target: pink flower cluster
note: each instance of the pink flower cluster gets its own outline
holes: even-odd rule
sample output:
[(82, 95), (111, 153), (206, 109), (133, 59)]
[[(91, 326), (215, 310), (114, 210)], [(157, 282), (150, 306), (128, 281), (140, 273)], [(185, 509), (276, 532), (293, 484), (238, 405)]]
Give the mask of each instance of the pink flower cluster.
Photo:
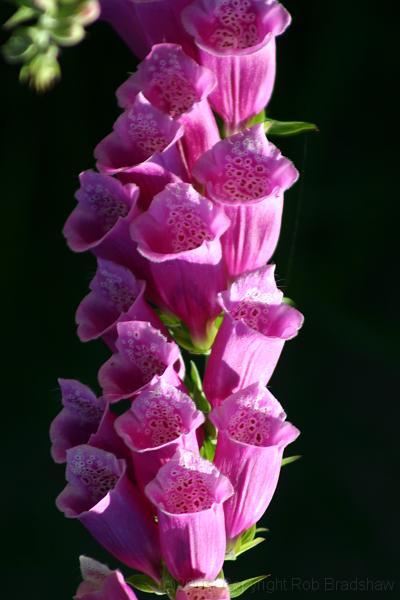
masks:
[[(299, 172), (266, 137), (262, 123), (251, 126), (251, 120), (269, 102), (275, 78), (275, 39), (288, 25), (291, 17), (277, 0), (102, 0), (103, 18), (110, 21), (139, 57), (146, 56), (135, 73), (116, 91), (121, 112), (111, 131), (95, 148), (96, 169), (81, 173), (76, 206), (64, 226), (64, 236), (74, 252), (90, 251), (97, 258), (97, 272), (76, 313), (79, 338), (84, 342), (102, 337), (112, 354), (99, 370), (100, 398), (79, 381), (60, 379), (63, 408), (51, 425), (52, 455), (56, 462), (66, 463), (67, 485), (56, 500), (66, 517), (78, 519), (97, 541), (120, 562), (146, 575), (160, 591), (167, 573), (176, 583), (171, 599), (229, 599), (229, 588), (220, 576), (226, 553), (264, 514), (276, 489), (284, 450), (300, 433), (288, 420), (281, 405), (266, 388), (286, 341), (295, 336), (304, 321), (300, 312), (286, 303), (274, 280), (275, 265), (269, 264), (280, 234), (284, 192), (295, 183)], [(137, 597), (120, 573), (84, 557), (80, 558), (83, 581), (75, 597), (81, 600), (133, 600)], [(207, 356), (202, 390), (193, 391), (180, 347)], [(126, 412), (115, 408), (128, 399)], [(204, 452), (211, 444), (216, 454)], [(224, 125), (218, 128), (216, 114)], [(204, 403), (195, 402), (200, 393)]]

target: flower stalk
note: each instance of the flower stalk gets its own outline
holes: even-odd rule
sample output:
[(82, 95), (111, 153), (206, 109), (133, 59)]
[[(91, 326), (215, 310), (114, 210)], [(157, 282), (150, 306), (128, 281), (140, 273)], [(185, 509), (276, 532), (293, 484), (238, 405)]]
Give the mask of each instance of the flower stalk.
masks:
[(143, 62), (116, 92), (121, 113), (107, 135), (94, 149), (95, 168), (81, 172), (76, 204), (62, 231), (72, 252), (90, 252), (98, 268), (76, 313), (77, 333), (82, 342), (101, 339), (111, 353), (98, 372), (99, 394), (75, 379), (59, 379), (63, 408), (51, 424), (52, 455), (56, 463), (66, 463), (67, 485), (57, 498), (57, 507), (69, 518), (77, 519), (122, 567), (114, 570), (81, 556), (82, 581), (74, 597), (80, 600), (137, 600), (134, 590), (166, 595), (172, 600), (224, 600), (237, 597), (267, 576), (263, 575), (230, 584), (224, 579), (223, 565), (262, 543), (266, 529), (257, 526), (273, 498), (282, 466), (298, 459), (299, 455), (283, 458), (284, 449), (298, 438), (299, 430), (287, 420), (283, 407), (267, 388), (286, 343), (297, 335), (305, 318), (277, 287), (272, 259), (280, 235), (286, 192), (297, 182), (299, 171), (268, 138), (317, 131), (316, 125), (299, 121), (281, 122), (265, 116), (274, 85), (276, 66), (276, 39), (292, 22), (289, 13), (278, 0), (100, 0), (24, 0), (6, 26), (13, 33), (3, 50), (9, 61), (21, 64), (21, 78), (43, 91), (59, 77), (59, 48), (81, 41), (87, 24), (99, 17), (110, 23)]

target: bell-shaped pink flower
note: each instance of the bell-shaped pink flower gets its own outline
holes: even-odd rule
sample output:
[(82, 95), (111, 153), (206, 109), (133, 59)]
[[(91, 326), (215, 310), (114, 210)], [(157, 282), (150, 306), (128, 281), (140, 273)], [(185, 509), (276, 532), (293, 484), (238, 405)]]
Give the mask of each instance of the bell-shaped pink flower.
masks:
[[(107, 136), (96, 146), (94, 154), (97, 161), (97, 169), (108, 174), (129, 173), (131, 180), (135, 175), (135, 183), (141, 186), (142, 182), (154, 176), (154, 164), (165, 171), (169, 171), (185, 178), (186, 174), (182, 160), (176, 147), (176, 141), (183, 136), (183, 129), (181, 125), (147, 101), (143, 94), (139, 93), (130, 107), (120, 115), (114, 124), (112, 133)], [(167, 183), (168, 176), (164, 175)]]
[(223, 403), (212, 411), (210, 417), (213, 423), (218, 429), (218, 438), (215, 459), (214, 461), (219, 470), (229, 478), (233, 485), (235, 493), (224, 505), (227, 540), (234, 540), (242, 533), (253, 525), (262, 517), (272, 498), (278, 482), (284, 448), (298, 437), (300, 432), (291, 424), (285, 421), (285, 415), (276, 399), (264, 388), (258, 384), (254, 384), (225, 399)]
[(80, 556), (80, 567), (83, 581), (79, 586), (73, 600), (137, 600), (137, 597), (131, 588), (126, 582), (122, 574), (119, 570), (112, 571), (105, 565), (95, 560), (85, 556)]
[(189, 4), (191, 0), (100, 0), (101, 10), (101, 18), (110, 24), (138, 58), (143, 58), (149, 51), (153, 45), (162, 42), (173, 42), (182, 44), (187, 52), (191, 54), (196, 54), (196, 48), (192, 40), (183, 27), (180, 16), (183, 8)]
[(156, 580), (160, 581), (160, 564), (161, 558), (156, 524), (148, 504), (126, 475), (126, 461), (119, 460), (112, 454), (87, 445), (80, 445), (68, 451), (66, 475), (68, 483), (56, 500), (57, 507), (69, 518), (78, 519), (98, 542), (109, 552), (126, 565), (143, 572)]
[(205, 188), (207, 196), (216, 202), (222, 204), (232, 223), (222, 238), (223, 253), (229, 275), (233, 277), (265, 265), (273, 254), (280, 234), (284, 191), (291, 187), (298, 178), (298, 172), (291, 161), (282, 156), (279, 150), (266, 138), (262, 124), (258, 124), (218, 143), (198, 160), (193, 169), (193, 175)]
[(115, 178), (89, 170), (80, 173), (80, 188), (76, 194), (78, 204), (68, 218), (63, 229), (63, 233), (71, 250), (77, 252), (92, 251), (97, 257), (112, 261), (134, 269), (140, 260), (137, 256), (136, 247), (129, 235), (129, 225), (138, 215), (140, 211), (137, 206), (139, 194), (139, 188), (134, 184), (124, 185)]
[(146, 494), (157, 509), (159, 531), (162, 555), (168, 569), (174, 578), (180, 583), (184, 585), (193, 580), (200, 579), (212, 580), (216, 578), (222, 567), (225, 555), (226, 543), (223, 504), (233, 493), (233, 488), (228, 479), (219, 472), (213, 464), (188, 451), (179, 450), (175, 456), (160, 469), (155, 479), (146, 486)]
[(140, 91), (155, 106), (175, 119), (184, 126), (184, 137), (177, 143), (182, 145), (182, 150), (189, 169), (200, 156), (218, 142), (220, 138), (217, 124), (207, 99), (210, 93), (215, 87), (216, 81), (212, 72), (201, 66), (186, 54), (178, 44), (156, 44), (144, 61), (139, 65), (137, 70), (117, 91), (117, 97), (120, 105), (124, 108), (131, 106)]
[(62, 463), (66, 462), (66, 454), (67, 450), (75, 446), (87, 442), (90, 436), (97, 431), (106, 408), (106, 404), (103, 398), (98, 399), (89, 387), (76, 380), (68, 379), (59, 379), (58, 381), (61, 391), (61, 399), (63, 407), (61, 411), (52, 422), (50, 428), (50, 438), (52, 443), (51, 452), (53, 460), (57, 463)]
[(81, 302), (76, 313), (76, 320), (78, 327), (78, 337), (84, 342), (102, 337), (112, 350), (116, 349), (115, 344), (117, 336), (117, 322), (137, 320), (150, 322), (155, 327), (163, 331), (163, 326), (159, 318), (146, 302), (144, 298), (146, 283), (136, 279), (132, 272), (127, 268), (98, 258), (98, 265), (96, 274), (90, 284), (91, 291)]
[(225, 269), (223, 264), (220, 237), (229, 227), (229, 221), (222, 208), (200, 195), (188, 184), (169, 184), (165, 190), (156, 196), (147, 212), (140, 216), (132, 225), (131, 233), (134, 240), (138, 242), (138, 252), (151, 262), (150, 268), (160, 307), (164, 310), (177, 316), (186, 324), (195, 343), (202, 345), (206, 343), (213, 322), (221, 310), (217, 302), (217, 293), (226, 287)]
[(199, 50), (200, 62), (215, 73), (218, 83), (210, 98), (211, 105), (221, 116), (232, 132), (243, 126), (252, 117), (260, 113), (269, 102), (274, 86), (276, 68), (275, 47), (275, 37), (283, 32), (290, 23), (291, 19), (286, 9), (277, 0), (225, 0), (216, 2), (215, 0), (195, 0), (182, 12), (182, 19), (187, 32), (193, 36)]
[(283, 294), (276, 286), (274, 277), (275, 265), (268, 265), (260, 269), (241, 276), (234, 282), (229, 290), (219, 295), (219, 299), (225, 314), (211, 351), (206, 368), (204, 380), (204, 392), (213, 406), (220, 404), (224, 399), (233, 393), (257, 382), (265, 386), (273, 373), (286, 340), (295, 337), (303, 322), (303, 315), (296, 309), (283, 302)]
[(227, 582), (221, 578), (214, 581), (207, 581), (201, 580), (192, 582), (183, 587), (178, 587), (176, 594), (176, 600), (229, 600), (230, 598), (229, 588)]
[(179, 386), (184, 373), (184, 364), (178, 346), (173, 342), (169, 342), (165, 336), (148, 322), (135, 321), (117, 323), (118, 338), (116, 344), (117, 351), (100, 369), (98, 375), (99, 382), (103, 390), (105, 399), (110, 402), (115, 402), (124, 398), (130, 398), (161, 376), (169, 383)]
[(204, 416), (202, 412), (198, 411), (192, 399), (186, 394), (160, 379), (152, 387), (145, 390), (139, 394), (132, 404), (130, 410), (125, 413), (117, 419), (115, 426), (117, 432), (131, 451), (135, 474), (139, 485), (143, 488), (155, 478), (161, 466), (171, 459), (178, 449), (181, 448), (198, 453), (197, 429), (204, 423)]
[(53, 460), (57, 463), (65, 463), (67, 458), (67, 450), (81, 444), (87, 444), (111, 452), (119, 458), (130, 458), (130, 454), (128, 449), (117, 434), (114, 428), (114, 424), (117, 416), (109, 410), (104, 398), (97, 398), (90, 388), (76, 380), (58, 379), (61, 390), (63, 408), (50, 425), (51, 452)]

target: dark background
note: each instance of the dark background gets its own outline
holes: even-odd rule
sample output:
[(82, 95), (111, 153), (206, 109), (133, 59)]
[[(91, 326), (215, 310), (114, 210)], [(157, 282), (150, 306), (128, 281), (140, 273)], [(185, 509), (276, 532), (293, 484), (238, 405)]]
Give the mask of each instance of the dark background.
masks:
[[(398, 143), (393, 127), (398, 117), (395, 94), (397, 49), (393, 2), (285, 0), (294, 20), (290, 30), (279, 39), (278, 79), (268, 114), (282, 120), (302, 119), (319, 123), (320, 134), (275, 141), (302, 171), (302, 179), (287, 195), (282, 237), (275, 257), (280, 284), (307, 316), (300, 337), (288, 344), (270, 386), (303, 434), (288, 453), (302, 453), (302, 460), (283, 469), (278, 490), (263, 522), (271, 531), (266, 542), (229, 566), (226, 573), (234, 580), (271, 572), (270, 584), (243, 597), (266, 598), (275, 586), (277, 598), (327, 593), (324, 578), (334, 578), (336, 587), (358, 580), (393, 581), (398, 574), (399, 500), (394, 489), (400, 475), (396, 463), (399, 433), (398, 352), (398, 298), (395, 287), (398, 277)], [(63, 81), (50, 93), (40, 97), (17, 83), (17, 69), (2, 64), (1, 91), (2, 100), (0, 157), (2, 209), (3, 351), (2, 403), (3, 481), (2, 541), (6, 554), (6, 598), (70, 599), (79, 580), (78, 554), (106, 557), (76, 521), (68, 521), (54, 508), (54, 498), (64, 485), (63, 467), (53, 465), (49, 457), (48, 425), (59, 409), (58, 376), (81, 379), (95, 387), (97, 369), (107, 354), (100, 344), (82, 345), (75, 336), (74, 312), (95, 269), (92, 257), (70, 254), (59, 232), (73, 205), (79, 171), (93, 166), (92, 148), (110, 129), (118, 112), (113, 92), (135, 66), (135, 59), (107, 26), (94, 25), (84, 43), (62, 54)], [(1, 2), (1, 22), (11, 11)]]

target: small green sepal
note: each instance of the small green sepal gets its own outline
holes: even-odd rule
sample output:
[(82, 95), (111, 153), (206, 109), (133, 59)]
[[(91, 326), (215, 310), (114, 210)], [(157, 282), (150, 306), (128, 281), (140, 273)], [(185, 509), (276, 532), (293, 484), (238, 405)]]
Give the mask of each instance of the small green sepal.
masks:
[(308, 132), (319, 132), (318, 126), (312, 123), (296, 121), (289, 122), (285, 122), (267, 118), (264, 122), (264, 126), (265, 132), (268, 136), (291, 136), (300, 134)]
[(142, 574), (136, 574), (131, 576), (126, 580), (129, 585), (138, 590), (146, 593), (150, 593), (158, 595), (165, 595), (165, 593), (160, 587), (153, 579), (146, 575)]
[(281, 466), (284, 466), (292, 463), (297, 461), (298, 460), (303, 456), (299, 455), (293, 455), (295, 456), (291, 456), (283, 458), (282, 461)]
[(238, 582), (230, 584), (229, 583), (230, 598), (236, 598), (240, 596), (245, 592), (251, 587), (264, 580), (271, 575), (262, 575)]
[(264, 528), (258, 528), (254, 525), (246, 531), (234, 541), (227, 549), (226, 560), (234, 561), (242, 554), (264, 542), (266, 538), (262, 537), (255, 537), (257, 533), (263, 532), (268, 530)]

